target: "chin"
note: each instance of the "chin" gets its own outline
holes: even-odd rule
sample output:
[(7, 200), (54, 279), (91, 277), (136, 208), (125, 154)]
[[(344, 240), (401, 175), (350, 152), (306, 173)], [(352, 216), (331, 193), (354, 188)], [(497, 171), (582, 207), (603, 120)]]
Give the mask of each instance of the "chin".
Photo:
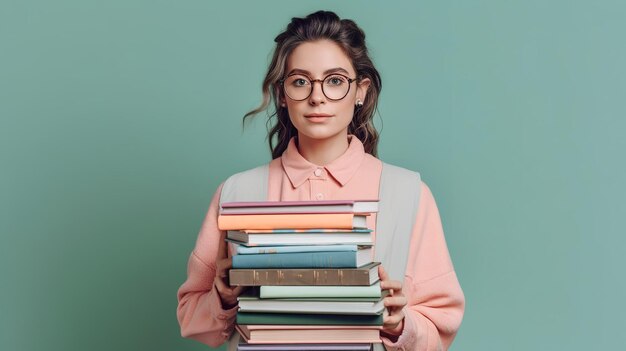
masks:
[(310, 139), (318, 140), (322, 140), (331, 138), (335, 137), (339, 134), (341, 134), (342, 130), (323, 130), (320, 128), (303, 128), (298, 130), (298, 134)]

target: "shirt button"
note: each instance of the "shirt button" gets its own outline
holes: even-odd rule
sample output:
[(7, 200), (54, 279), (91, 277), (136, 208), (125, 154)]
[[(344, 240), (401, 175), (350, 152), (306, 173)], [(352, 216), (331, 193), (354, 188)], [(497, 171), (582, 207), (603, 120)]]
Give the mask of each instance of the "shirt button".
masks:
[(324, 197), (322, 193), (318, 193), (316, 196), (317, 200), (322, 200)]
[(314, 175), (318, 177), (322, 175), (322, 170), (319, 168), (314, 171)]

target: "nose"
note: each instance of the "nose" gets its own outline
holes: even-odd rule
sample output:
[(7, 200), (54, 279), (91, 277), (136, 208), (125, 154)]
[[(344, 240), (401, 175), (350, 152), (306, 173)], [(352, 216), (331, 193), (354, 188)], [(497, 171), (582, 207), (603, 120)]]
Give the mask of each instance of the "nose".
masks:
[[(309, 97), (310, 104), (317, 105), (325, 102), (326, 98), (323, 92), (322, 86), (323, 82), (323, 81), (319, 80), (315, 80), (311, 82), (312, 86), (312, 91), (310, 96)], [(316, 84), (314, 83), (319, 83), (319, 87), (318, 88)]]

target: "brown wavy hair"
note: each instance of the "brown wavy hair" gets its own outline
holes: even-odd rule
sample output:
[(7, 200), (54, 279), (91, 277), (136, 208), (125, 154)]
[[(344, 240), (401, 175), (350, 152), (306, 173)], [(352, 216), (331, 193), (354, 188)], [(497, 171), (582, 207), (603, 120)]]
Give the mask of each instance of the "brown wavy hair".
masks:
[[(351, 19), (340, 19), (334, 12), (326, 11), (318, 11), (303, 18), (293, 17), (286, 29), (275, 38), (276, 46), (273, 53), (273, 57), (262, 85), (263, 100), (260, 106), (244, 115), (243, 120), (244, 127), (247, 118), (265, 110), (268, 114), (267, 126), (272, 123), (274, 115), (276, 120), (268, 133), (268, 140), (273, 159), (280, 157), (287, 147), (291, 137), (297, 136), (297, 130), (293, 125), (290, 120), (287, 108), (279, 106), (283, 92), (279, 81), (284, 78), (287, 59), (293, 50), (300, 44), (325, 39), (330, 40), (338, 44), (350, 59), (355, 70), (359, 82), (364, 78), (370, 78), (370, 84), (363, 105), (355, 108), (354, 114), (347, 132), (356, 136), (363, 144), (366, 152), (376, 157), (379, 135), (373, 124), (373, 117), (377, 109), (378, 97), (382, 88), (381, 78), (369, 56), (365, 41), (365, 33)], [(270, 115), (269, 106), (273, 102), (274, 112)]]

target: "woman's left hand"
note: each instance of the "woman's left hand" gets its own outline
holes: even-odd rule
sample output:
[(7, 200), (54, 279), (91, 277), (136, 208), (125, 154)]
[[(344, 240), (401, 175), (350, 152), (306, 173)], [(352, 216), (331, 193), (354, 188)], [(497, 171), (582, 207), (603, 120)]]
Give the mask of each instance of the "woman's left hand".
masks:
[(405, 316), (402, 308), (407, 305), (407, 300), (402, 291), (402, 282), (395, 280), (391, 280), (381, 264), (379, 267), (379, 273), (381, 290), (389, 290), (389, 295), (384, 298), (384, 305), (390, 314), (384, 316), (383, 323), (383, 332), (396, 338), (402, 333), (404, 326), (404, 320)]

